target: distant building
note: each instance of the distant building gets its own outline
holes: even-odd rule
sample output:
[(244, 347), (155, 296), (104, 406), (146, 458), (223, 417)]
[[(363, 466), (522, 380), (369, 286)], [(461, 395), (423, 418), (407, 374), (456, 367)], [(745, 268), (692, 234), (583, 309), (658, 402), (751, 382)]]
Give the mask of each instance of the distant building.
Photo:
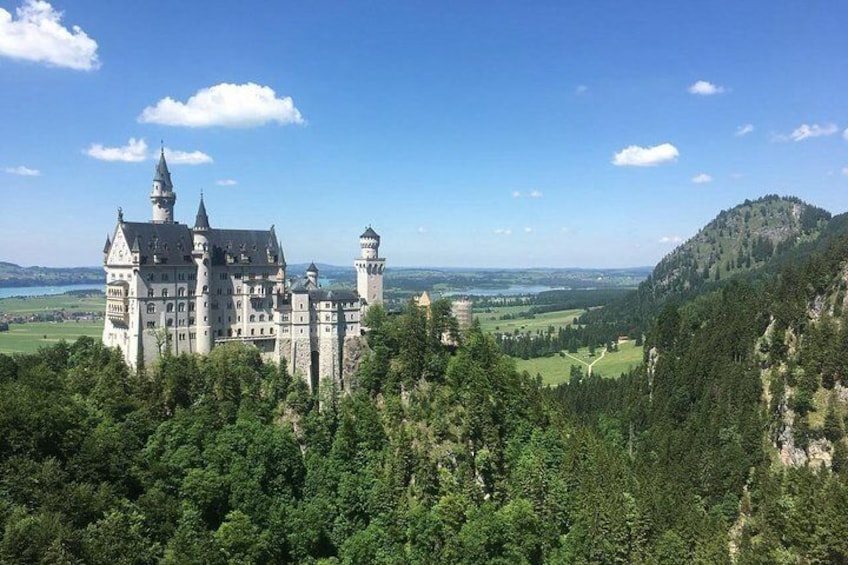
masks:
[(241, 230), (214, 228), (209, 221), (202, 195), (193, 227), (173, 221), (176, 196), (163, 152), (156, 167), (150, 199), (153, 207), (151, 222), (127, 222), (119, 208), (117, 224), (103, 251), (107, 283), (106, 318), (102, 342), (120, 348), (130, 366), (154, 361), (166, 348), (175, 353), (208, 353), (215, 345), (233, 341), (252, 344), (269, 360), (287, 362), (290, 373), (301, 376), (314, 388), (322, 378), (333, 378), (342, 389), (350, 386), (346, 380), (354, 372), (361, 347), (361, 316), (369, 305), (382, 303), (385, 259), (379, 257), (380, 236), (369, 226), (360, 237), (361, 256), (354, 263), (357, 273), (357, 291), (321, 289), (316, 266), (311, 264), (303, 277), (287, 280), (285, 258), (273, 227), (262, 230)]
[(473, 304), (472, 300), (465, 298), (459, 298), (461, 299), (454, 300), (451, 305), (452, 314), (457, 321), (458, 329), (463, 330), (470, 328), (473, 324), (473, 312), (472, 310)]

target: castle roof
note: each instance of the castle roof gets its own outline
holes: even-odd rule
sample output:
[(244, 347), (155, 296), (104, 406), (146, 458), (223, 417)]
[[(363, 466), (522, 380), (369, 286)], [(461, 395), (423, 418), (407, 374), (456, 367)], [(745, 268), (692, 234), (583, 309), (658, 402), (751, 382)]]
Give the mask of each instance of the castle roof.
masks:
[(159, 259), (157, 263), (171, 266), (190, 265), (194, 263), (191, 256), (192, 248), (192, 234), (187, 225), (175, 223), (171, 224), (161, 223), (125, 222), (118, 227), (123, 230), (125, 239), (133, 242), (132, 251), (140, 253), (140, 264), (153, 264), (153, 258), (154, 252)]
[[(140, 263), (150, 265), (154, 263), (154, 253), (158, 258), (157, 264), (173, 266), (188, 266), (194, 264), (192, 257), (193, 241), (192, 231), (186, 224), (172, 223), (123, 222), (118, 228), (123, 230), (126, 241), (133, 241), (132, 251), (140, 253)], [(212, 266), (218, 266), (236, 263), (254, 266), (278, 266), (281, 256), (279, 245), (271, 230), (237, 230), (209, 229)]]
[(162, 182), (163, 185), (169, 188), (173, 187), (169, 170), (164, 155), (164, 148), (162, 148), (160, 154), (160, 158), (156, 168), (155, 176), (153, 180)]
[(111, 241), (108, 235), (107, 234), (106, 240), (103, 251), (104, 254), (109, 252), (111, 248)]
[(194, 228), (208, 230), (210, 227), (209, 221), (204, 202), (202, 193), (201, 196), (197, 214)]
[(306, 270), (307, 273), (313, 272), (318, 273), (319, 271), (317, 267), (315, 265), (312, 261)]
[(374, 238), (378, 239), (381, 237), (372, 229), (373, 228), (369, 225), (365, 231), (360, 237), (363, 238)]
[(271, 230), (244, 230), (210, 229), (210, 239), (212, 250), (212, 265), (223, 265), (228, 264), (227, 255), (231, 256), (233, 262), (245, 263), (258, 266), (279, 265), (282, 257), (278, 243)]
[(332, 289), (330, 290), (322, 289), (309, 290), (309, 296), (312, 301), (323, 301), (344, 302), (355, 301), (359, 300), (359, 296), (357, 292), (351, 290), (341, 289)]

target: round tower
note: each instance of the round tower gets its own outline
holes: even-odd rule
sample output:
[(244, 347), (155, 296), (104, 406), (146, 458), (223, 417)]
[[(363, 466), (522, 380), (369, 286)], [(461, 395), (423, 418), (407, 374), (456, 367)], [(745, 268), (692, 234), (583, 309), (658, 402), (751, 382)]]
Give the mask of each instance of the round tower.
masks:
[(164, 148), (162, 148), (160, 154), (160, 158), (157, 165), (152, 187), (150, 198), (152, 206), (152, 219), (153, 223), (167, 223), (169, 224), (174, 222), (174, 207), (176, 199), (176, 194), (173, 190), (170, 173), (168, 169), (164, 154)]
[(385, 259), (379, 257), (380, 236), (369, 226), (360, 237), (361, 257), (355, 260), (354, 264), (357, 272), (357, 291), (365, 305), (382, 304), (383, 300), (383, 274), (385, 266)]
[(211, 272), (211, 230), (202, 195), (200, 201), (195, 224), (192, 230), (193, 240), (193, 251), (192, 255), (197, 269), (195, 297), (196, 305), (196, 352), (202, 354), (208, 354), (211, 350), (214, 338), (211, 325), (210, 288), (212, 279)]

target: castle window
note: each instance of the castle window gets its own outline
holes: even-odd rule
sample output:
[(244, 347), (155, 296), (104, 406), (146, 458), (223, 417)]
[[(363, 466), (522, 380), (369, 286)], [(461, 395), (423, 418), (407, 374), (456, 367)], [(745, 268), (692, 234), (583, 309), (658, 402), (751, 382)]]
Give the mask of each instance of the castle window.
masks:
[(161, 292), (161, 296), (166, 298), (167, 296), (168, 298), (168, 289), (162, 289)]
[(167, 313), (171, 313), (174, 311), (174, 307), (173, 303), (168, 303), (166, 306), (166, 311)]
[(251, 336), (255, 335), (255, 328), (251, 328), (250, 332)]
[(237, 329), (237, 336), (241, 336), (242, 335), (242, 331), (239, 327), (239, 329)]
[(251, 322), (255, 322), (256, 315), (251, 314), (249, 318), (250, 323)]
[(155, 313), (155, 304), (151, 303), (148, 303), (146, 307), (146, 310), (148, 314), (152, 314)]
[(329, 333), (330, 332), (330, 328), (331, 327), (327, 326), (325, 328), (325, 333)]
[(146, 324), (147, 329), (151, 329), (155, 328), (155, 322), (152, 321), (148, 321)]
[(153, 297), (154, 295), (154, 291), (151, 287), (149, 290), (148, 288), (148, 297)]
[(242, 279), (242, 274), (240, 273), (235, 273), (233, 276), (234, 278), (239, 280)]
[(189, 339), (193, 339), (192, 340), (196, 338), (196, 333), (194, 332), (189, 332)]
[(274, 329), (272, 326), (269, 330), (269, 334), (273, 334), (274, 333)]
[(182, 273), (178, 273), (178, 280), (181, 281), (185, 280), (185, 274), (181, 272)]
[(195, 311), (195, 303), (193, 302), (189, 302), (189, 312), (191, 312)]
[(169, 327), (173, 326), (173, 318), (168, 318), (166, 322), (166, 325)]
[(220, 288), (217, 289), (217, 294), (220, 295), (222, 294), (222, 289)]
[(219, 337), (223, 336), (223, 331), (219, 329), (218, 331), (217, 329), (217, 336)]
[(188, 278), (188, 280), (196, 280), (196, 273), (189, 273)]
[(260, 335), (264, 335), (264, 328), (260, 328)]
[(241, 287), (239, 286), (237, 287), (236, 288), (236, 294), (241, 294)]
[(185, 295), (185, 288), (181, 287), (178, 290), (178, 296), (180, 297), (184, 297)]
[(265, 320), (265, 316), (264, 314), (260, 314), (259, 316), (259, 320), (260, 322), (264, 322)]
[(184, 332), (180, 332), (179, 335), (179, 340), (183, 341), (185, 338), (186, 337)]
[(178, 312), (184, 312), (185, 310), (185, 303), (182, 302), (178, 304)]
[(188, 321), (189, 325), (194, 325), (195, 321), (196, 320), (192, 317), (190, 317)]
[(241, 301), (237, 301), (236, 306), (239, 310), (240, 309), (242, 305)]

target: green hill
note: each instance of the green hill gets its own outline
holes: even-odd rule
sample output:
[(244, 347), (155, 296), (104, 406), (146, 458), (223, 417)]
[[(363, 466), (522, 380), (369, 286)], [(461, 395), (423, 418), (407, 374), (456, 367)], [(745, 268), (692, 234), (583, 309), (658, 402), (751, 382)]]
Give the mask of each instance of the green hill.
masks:
[(104, 277), (102, 269), (93, 267), (55, 268), (41, 266), (23, 267), (13, 263), (0, 261), (0, 287), (14, 287), (52, 285), (65, 285), (97, 283), (101, 283)]
[(694, 236), (679, 246), (660, 261), (651, 274), (634, 292), (617, 300), (601, 310), (590, 312), (580, 321), (584, 323), (616, 323), (623, 333), (637, 334), (646, 331), (663, 305), (670, 300), (683, 301), (715, 288), (727, 281), (742, 275), (747, 276), (766, 270), (771, 263), (782, 264), (784, 256), (797, 256), (797, 250), (813, 248), (831, 219), (831, 213), (792, 197), (769, 195), (754, 201), (747, 200), (738, 206), (721, 212)]

